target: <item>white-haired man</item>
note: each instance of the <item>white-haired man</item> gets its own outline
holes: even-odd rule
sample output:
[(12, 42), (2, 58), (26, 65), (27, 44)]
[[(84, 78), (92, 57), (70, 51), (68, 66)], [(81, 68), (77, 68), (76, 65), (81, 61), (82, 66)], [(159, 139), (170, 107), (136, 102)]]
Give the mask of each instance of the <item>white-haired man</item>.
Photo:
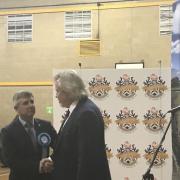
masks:
[[(98, 107), (89, 99), (86, 91), (85, 86), (81, 78), (73, 71), (66, 71), (58, 73), (55, 77), (56, 99), (57, 97), (59, 104), (63, 107), (68, 108), (69, 114), (62, 124), (58, 134), (57, 143), (55, 150), (51, 158), (54, 165), (54, 168), (52, 172), (53, 180), (111, 180), (108, 162), (105, 149), (104, 130), (104, 124), (103, 120), (102, 115)], [(44, 162), (44, 169), (48, 171), (46, 164), (49, 160), (45, 158), (43, 162), (41, 160), (42, 166)]]

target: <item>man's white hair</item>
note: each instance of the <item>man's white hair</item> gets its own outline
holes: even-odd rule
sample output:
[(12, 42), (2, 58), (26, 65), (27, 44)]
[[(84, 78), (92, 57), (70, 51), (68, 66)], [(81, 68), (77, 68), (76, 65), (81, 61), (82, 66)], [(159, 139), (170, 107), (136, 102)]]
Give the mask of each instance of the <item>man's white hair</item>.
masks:
[(54, 79), (56, 84), (59, 89), (60, 90), (68, 94), (68, 97), (73, 101), (79, 100), (84, 97), (87, 97), (88, 95), (87, 91), (86, 91), (84, 82), (83, 81), (79, 75), (78, 75), (76, 71), (72, 70), (68, 71), (64, 71), (59, 73), (55, 75)]

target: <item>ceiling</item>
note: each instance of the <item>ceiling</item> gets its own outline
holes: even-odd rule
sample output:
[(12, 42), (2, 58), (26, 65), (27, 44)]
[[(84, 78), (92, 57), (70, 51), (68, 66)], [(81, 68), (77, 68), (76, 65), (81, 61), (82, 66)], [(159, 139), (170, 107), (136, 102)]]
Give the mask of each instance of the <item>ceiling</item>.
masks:
[(88, 4), (100, 2), (113, 2), (130, 1), (135, 1), (133, 0), (0, 0), (0, 9), (6, 9), (17, 8), (21, 8), (26, 7), (24, 8), (30, 7), (47, 6), (59, 6), (63, 5), (80, 4)]

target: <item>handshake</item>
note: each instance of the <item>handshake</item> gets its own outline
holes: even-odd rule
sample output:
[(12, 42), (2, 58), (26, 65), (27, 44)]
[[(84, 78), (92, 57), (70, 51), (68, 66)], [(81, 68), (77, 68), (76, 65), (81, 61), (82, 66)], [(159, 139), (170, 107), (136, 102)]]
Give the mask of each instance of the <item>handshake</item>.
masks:
[(48, 173), (52, 172), (53, 168), (53, 160), (52, 162), (51, 158), (45, 158), (41, 159), (41, 160), (39, 164), (39, 172), (42, 173)]

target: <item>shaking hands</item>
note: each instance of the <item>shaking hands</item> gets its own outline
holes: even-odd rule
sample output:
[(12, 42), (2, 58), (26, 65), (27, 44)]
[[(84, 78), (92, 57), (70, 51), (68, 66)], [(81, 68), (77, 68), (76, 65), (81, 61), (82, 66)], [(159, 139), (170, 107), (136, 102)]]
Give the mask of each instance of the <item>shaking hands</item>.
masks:
[(39, 172), (42, 173), (50, 173), (53, 169), (53, 161), (49, 158), (44, 158), (40, 161), (39, 168)]

